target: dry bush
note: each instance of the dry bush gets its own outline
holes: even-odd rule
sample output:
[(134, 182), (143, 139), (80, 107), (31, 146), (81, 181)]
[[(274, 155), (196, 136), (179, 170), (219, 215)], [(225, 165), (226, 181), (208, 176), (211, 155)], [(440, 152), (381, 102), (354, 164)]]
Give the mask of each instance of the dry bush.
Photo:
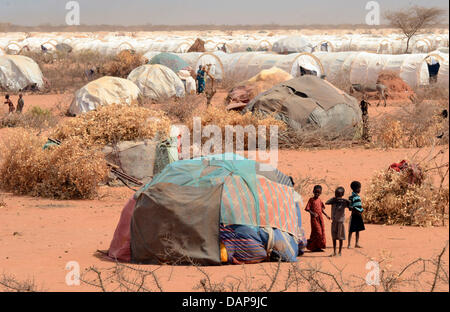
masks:
[[(371, 182), (367, 192), (368, 196), (364, 199), (365, 211), (363, 215), (366, 222), (378, 224), (395, 224), (421, 226), (435, 226), (443, 224), (448, 217), (449, 193), (448, 186), (444, 187), (442, 182), (439, 188), (433, 186), (431, 171), (425, 168), (421, 170), (421, 177), (415, 183), (411, 183), (411, 176), (412, 172), (408, 169), (397, 172), (393, 170), (386, 170), (376, 173)], [(448, 162), (446, 168), (448, 174)]]
[(97, 193), (97, 185), (106, 178), (108, 170), (103, 156), (100, 152), (87, 150), (80, 139), (72, 138), (64, 142), (59, 146), (54, 146), (44, 150), (43, 146), (45, 142), (42, 138), (36, 136), (24, 129), (17, 129), (1, 146), (2, 161), (0, 165), (0, 187), (4, 190), (18, 194), (63, 199), (74, 199), (93, 198)]
[(160, 109), (165, 112), (170, 119), (175, 122), (179, 122), (183, 123), (188, 122), (194, 113), (198, 112), (199, 108), (203, 106), (204, 102), (204, 98), (197, 95), (187, 95), (182, 98), (175, 98), (169, 99), (160, 105)]
[(127, 78), (131, 71), (140, 66), (146, 63), (146, 59), (142, 55), (129, 50), (124, 50), (119, 53), (114, 59), (106, 63), (100, 67), (100, 72), (102, 75), (119, 77), (123, 78)]
[(3, 274), (1, 275), (0, 276), (0, 290), (2, 290), (5, 292), (36, 292), (43, 291), (36, 284), (34, 280), (30, 279), (24, 281), (20, 281), (16, 279), (13, 275)]
[(430, 146), (435, 143), (440, 144), (448, 144), (449, 130), (448, 119), (444, 119), (441, 114), (443, 108), (435, 104), (421, 104), (415, 105), (411, 108), (406, 108), (396, 116), (384, 116), (370, 123), (370, 131), (372, 139), (372, 145), (376, 147), (387, 148), (402, 148)]
[(341, 130), (342, 131), (333, 131), (325, 129), (319, 129), (315, 127), (307, 128), (298, 131), (291, 128), (286, 129), (279, 134), (279, 147), (283, 149), (315, 148), (338, 148), (351, 147), (360, 143), (361, 132), (360, 127), (356, 129), (352, 126)]
[(432, 84), (421, 86), (416, 90), (416, 94), (417, 102), (420, 103), (427, 100), (438, 101), (440, 105), (445, 106), (446, 103), (448, 107), (449, 95), (449, 89), (448, 85), (446, 85), (439, 83)]
[[(244, 130), (248, 126), (253, 126), (257, 136), (259, 135), (258, 126), (266, 126), (265, 137), (262, 139), (266, 142), (266, 146), (268, 146), (270, 139), (270, 127), (274, 126), (278, 127), (278, 131), (284, 131), (286, 128), (286, 124), (270, 115), (266, 115), (264, 116), (248, 112), (244, 114), (234, 111), (228, 111), (223, 107), (211, 106), (201, 112), (196, 116), (192, 116), (191, 120), (189, 121), (188, 126), (193, 134), (194, 118), (200, 118), (202, 128), (209, 125), (218, 127), (221, 129), (222, 141), (225, 145), (225, 135), (227, 126), (233, 127), (240, 126), (244, 128), (243, 146), (246, 151), (248, 149), (249, 141), (249, 132)], [(237, 147), (237, 137), (235, 132), (233, 138), (234, 147)], [(202, 137), (202, 143), (205, 143), (209, 138)], [(257, 143), (262, 142), (261, 138), (257, 137)]]
[[(69, 91), (73, 91), (78, 89), (85, 85), (88, 81), (88, 77), (86, 75), (86, 71), (90, 69), (95, 69), (102, 67), (104, 63), (111, 61), (111, 57), (103, 55), (97, 52), (89, 51), (82, 51), (78, 52), (66, 53), (56, 52), (52, 53), (28, 52), (25, 54), (37, 62), (40, 67), (44, 77), (47, 79), (49, 84), (43, 92), (57, 92), (61, 93)], [(94, 73), (90, 79), (96, 79), (101, 76), (96, 69)]]
[(136, 106), (118, 105), (110, 105), (101, 107), (96, 110), (85, 113), (73, 118), (68, 119), (57, 127), (53, 133), (53, 137), (61, 141), (77, 138), (87, 147), (95, 145), (103, 145), (116, 143), (120, 141), (147, 139), (151, 139), (157, 136), (162, 138), (166, 138), (169, 132), (171, 123), (164, 112)]
[[(246, 266), (241, 266), (241, 274), (228, 275), (215, 281), (207, 270), (193, 263), (190, 264), (200, 273), (200, 278), (193, 289), (205, 292), (284, 292), (288, 291), (329, 292), (354, 292), (371, 291), (375, 292), (410, 291), (444, 291), (448, 292), (449, 283), (448, 262), (448, 240), (441, 252), (431, 259), (418, 258), (401, 267), (396, 270), (392, 269), (391, 256), (383, 254), (375, 259), (367, 257), (367, 261), (376, 261), (379, 265), (379, 273), (378, 280), (370, 286), (366, 280), (366, 276), (361, 277), (345, 272), (345, 267), (340, 268), (333, 264), (334, 269), (326, 270), (321, 267), (321, 263), (312, 263), (305, 261), (286, 264), (281, 263), (259, 264), (260, 273), (252, 274), (251, 270), (247, 271)], [(156, 273), (162, 266), (158, 266), (151, 270), (134, 265), (116, 263), (113, 267), (102, 269), (91, 267), (85, 270), (80, 278), (81, 282), (103, 292), (146, 292), (164, 292), (164, 285)]]
[(54, 127), (58, 122), (59, 119), (53, 115), (52, 111), (38, 107), (39, 106), (34, 106), (31, 110), (25, 113), (21, 114), (16, 113), (7, 115), (0, 120), (0, 128), (5, 127), (17, 127), (39, 129), (46, 129), (50, 127)]

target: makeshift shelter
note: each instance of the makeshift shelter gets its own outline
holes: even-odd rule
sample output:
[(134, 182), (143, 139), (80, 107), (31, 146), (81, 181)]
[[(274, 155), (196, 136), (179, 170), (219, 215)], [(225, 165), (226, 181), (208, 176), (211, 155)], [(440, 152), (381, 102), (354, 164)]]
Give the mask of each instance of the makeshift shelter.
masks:
[(72, 48), (69, 44), (65, 43), (58, 43), (55, 47), (57, 51), (65, 53), (71, 53), (73, 49)]
[(199, 38), (197, 38), (190, 48), (187, 51), (188, 53), (193, 52), (206, 52), (205, 47), (205, 41)]
[(314, 76), (307, 75), (284, 82), (259, 95), (247, 105), (244, 111), (259, 112), (265, 114), (274, 114), (294, 129), (299, 130), (311, 127), (315, 129), (321, 128), (331, 134), (334, 132), (338, 133), (347, 129), (355, 132), (358, 125), (362, 119), (359, 103), (355, 99), (344, 92), (338, 89), (328, 82)]
[(108, 252), (110, 259), (138, 263), (152, 263), (218, 265), (222, 263), (236, 264), (245, 263), (255, 263), (270, 259), (294, 262), (304, 249), (306, 241), (301, 225), (301, 198), (293, 189), (289, 178), (276, 169), (267, 168), (256, 162), (230, 153), (174, 162), (168, 166), (149, 183), (139, 190), (124, 208)]
[(278, 53), (283, 53), (288, 54), (293, 53), (306, 52), (311, 53), (313, 50), (313, 46), (309, 40), (305, 37), (301, 36), (288, 36), (290, 37), (285, 37), (273, 43), (272, 47), (272, 51)]
[(100, 106), (115, 104), (124, 105), (135, 105), (139, 104), (141, 92), (137, 86), (131, 81), (126, 79), (107, 76), (105, 76), (89, 83), (77, 91), (74, 98), (69, 108), (69, 114), (76, 115), (93, 110)]
[(129, 74), (128, 79), (129, 80), (136, 84), (141, 91), (144, 97), (157, 101), (164, 100), (175, 96), (178, 97), (185, 97), (185, 88), (183, 83), (176, 73), (166, 66), (156, 64), (154, 65), (144, 65), (135, 69)]
[(185, 70), (189, 68), (189, 64), (186, 62), (181, 58), (175, 54), (163, 52), (152, 57), (148, 63), (149, 64), (159, 64), (165, 66), (169, 68), (174, 72), (177, 73), (181, 70)]
[(268, 90), (279, 83), (284, 82), (293, 78), (290, 74), (276, 67), (272, 67), (272, 68), (262, 71), (253, 77), (248, 80), (244, 81), (240, 83), (230, 91), (227, 98), (230, 102), (243, 103), (248, 103), (255, 97), (259, 94)]
[(38, 90), (44, 88), (44, 82), (42, 73), (37, 63), (29, 57), (17, 55), (6, 55), (4, 56), (0, 56), (0, 89), (8, 91), (16, 92), (27, 89)]

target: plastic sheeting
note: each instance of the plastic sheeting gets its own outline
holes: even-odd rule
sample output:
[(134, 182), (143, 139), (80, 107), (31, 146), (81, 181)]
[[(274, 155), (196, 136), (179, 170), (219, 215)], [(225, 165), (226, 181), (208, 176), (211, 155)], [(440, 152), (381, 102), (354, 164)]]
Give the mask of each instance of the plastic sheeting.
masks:
[(87, 112), (95, 109), (100, 106), (115, 104), (133, 105), (138, 103), (141, 92), (137, 86), (132, 81), (115, 77), (106, 76), (89, 83), (80, 89), (75, 93), (75, 97), (69, 108), (69, 113), (75, 115)]
[(170, 98), (175, 96), (180, 97), (185, 97), (185, 88), (183, 83), (179, 77), (169, 68), (162, 65), (155, 64), (157, 65), (144, 65), (135, 69), (129, 74), (128, 79), (129, 80), (136, 84), (141, 91), (143, 96), (156, 101)]
[(44, 85), (43, 76), (41, 71), (38, 65), (35, 61), (28, 57), (17, 55), (7, 55), (3, 56), (0, 56), (0, 88), (10, 91), (17, 92), (28, 87), (34, 87), (37, 89), (42, 89)]
[(412, 87), (416, 87), (420, 85), (426, 85), (429, 81), (429, 76), (427, 66), (424, 60), (426, 55), (422, 54), (409, 54), (391, 55), (362, 52), (344, 52), (328, 53), (318, 52), (313, 54), (321, 61), (328, 80), (332, 81), (349, 80), (351, 83), (367, 85), (376, 83), (379, 73), (384, 70), (392, 71), (396, 73), (407, 83)]
[(300, 36), (289, 36), (291, 37), (286, 37), (279, 40), (274, 43), (272, 47), (272, 52), (283, 53), (293, 53), (306, 52), (310, 53), (313, 49), (313, 45), (307, 38)]

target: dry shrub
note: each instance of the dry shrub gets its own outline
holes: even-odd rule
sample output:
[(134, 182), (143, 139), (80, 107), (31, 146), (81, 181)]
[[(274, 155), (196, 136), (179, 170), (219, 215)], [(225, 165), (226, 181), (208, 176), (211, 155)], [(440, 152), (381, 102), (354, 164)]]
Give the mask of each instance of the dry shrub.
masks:
[(279, 137), (279, 147), (283, 149), (315, 148), (338, 148), (351, 147), (356, 144), (360, 144), (361, 131), (359, 125), (357, 126), (351, 126), (339, 131), (335, 130), (316, 128), (318, 127), (306, 127), (301, 130), (297, 130), (290, 128), (280, 132)]
[(100, 69), (100, 72), (102, 75), (119, 77), (123, 78), (127, 78), (131, 71), (140, 66), (145, 64), (146, 60), (142, 55), (129, 50), (122, 51), (112, 60), (103, 65)]
[[(106, 63), (111, 61), (111, 57), (93, 51), (87, 50), (85, 51), (66, 53), (56, 52), (50, 53), (32, 52), (28, 52), (25, 54), (37, 62), (42, 72), (44, 77), (48, 80), (49, 84), (44, 92), (58, 92), (62, 93), (71, 90), (76, 90), (85, 85), (88, 80), (85, 70), (101, 68)], [(96, 69), (94, 74), (90, 79), (96, 79), (100, 77), (100, 75)]]
[(194, 112), (198, 112), (198, 109), (202, 106), (204, 102), (204, 98), (197, 95), (187, 95), (182, 98), (173, 98), (167, 100), (159, 106), (161, 110), (165, 112), (170, 119), (176, 122), (181, 122), (183, 123), (188, 122)]
[(448, 144), (449, 130), (448, 120), (441, 117), (442, 108), (436, 105), (428, 104), (419, 104), (410, 109), (406, 108), (399, 114), (395, 116), (383, 116), (383, 118), (379, 118), (370, 124), (371, 128), (372, 144), (377, 147), (388, 148), (397, 148), (422, 147), (429, 146), (436, 142), (439, 144)]
[[(193, 116), (189, 122), (188, 125), (192, 134), (193, 130), (193, 118), (200, 117), (202, 127), (210, 125), (218, 126), (221, 130), (222, 136), (222, 142), (225, 142), (225, 127), (229, 126), (233, 127), (237, 126), (241, 126), (245, 129), (246, 126), (253, 126), (257, 132), (258, 130), (258, 126), (265, 126), (266, 128), (265, 138), (267, 143), (269, 143), (270, 137), (270, 126), (277, 126), (279, 132), (286, 130), (286, 124), (270, 115), (263, 116), (249, 112), (244, 114), (234, 111), (226, 111), (224, 107), (211, 106), (203, 111), (197, 116)], [(244, 148), (248, 149), (248, 132), (245, 132), (244, 139)], [(209, 138), (203, 138), (203, 143), (206, 142)], [(236, 135), (234, 135), (233, 141), (236, 142)]]
[(120, 141), (147, 139), (151, 139), (157, 136), (164, 138), (168, 135), (171, 123), (164, 112), (141, 107), (122, 105), (110, 105), (101, 107), (96, 110), (89, 112), (67, 120), (56, 128), (53, 134), (54, 138), (63, 141), (75, 138), (79, 138), (85, 146), (102, 145), (116, 143)]
[(21, 114), (16, 113), (7, 115), (0, 120), (0, 127), (18, 127), (40, 129), (46, 129), (50, 127), (54, 127), (58, 122), (58, 118), (53, 115), (52, 111), (47, 109), (43, 109), (35, 105), (31, 110), (25, 113)]
[(364, 217), (367, 222), (378, 224), (394, 224), (424, 226), (441, 225), (448, 216), (444, 212), (449, 203), (449, 188), (435, 188), (432, 184), (430, 175), (424, 170), (422, 183), (410, 183), (410, 171), (404, 170), (399, 173), (393, 170), (385, 170), (379, 172), (373, 177), (368, 190), (368, 195), (364, 200), (365, 210)]
[(0, 187), (4, 190), (18, 194), (63, 199), (81, 199), (94, 197), (97, 193), (97, 185), (106, 178), (108, 170), (103, 155), (99, 152), (86, 149), (82, 141), (75, 138), (63, 142), (61, 146), (54, 146), (44, 150), (43, 146), (45, 142), (42, 138), (38, 137), (23, 129), (17, 129), (1, 147), (2, 155), (2, 161), (0, 165)]

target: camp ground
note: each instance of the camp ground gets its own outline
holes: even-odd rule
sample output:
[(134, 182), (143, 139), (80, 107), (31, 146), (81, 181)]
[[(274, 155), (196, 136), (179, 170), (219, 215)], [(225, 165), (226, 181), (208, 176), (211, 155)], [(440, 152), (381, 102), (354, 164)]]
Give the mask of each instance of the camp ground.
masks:
[[(0, 291), (38, 291), (287, 292), (356, 292), (448, 291), (449, 137), (448, 111), (449, 40), (448, 25), (430, 24), (409, 38), (393, 22), (374, 27), (369, 25), (303, 26), (270, 25), (252, 26), (245, 19), (240, 26), (143, 26), (81, 25), (67, 28), (45, 25), (37, 27), (0, 23), (0, 201)], [(197, 302), (189, 296), (186, 305), (212, 305), (212, 301)]]

